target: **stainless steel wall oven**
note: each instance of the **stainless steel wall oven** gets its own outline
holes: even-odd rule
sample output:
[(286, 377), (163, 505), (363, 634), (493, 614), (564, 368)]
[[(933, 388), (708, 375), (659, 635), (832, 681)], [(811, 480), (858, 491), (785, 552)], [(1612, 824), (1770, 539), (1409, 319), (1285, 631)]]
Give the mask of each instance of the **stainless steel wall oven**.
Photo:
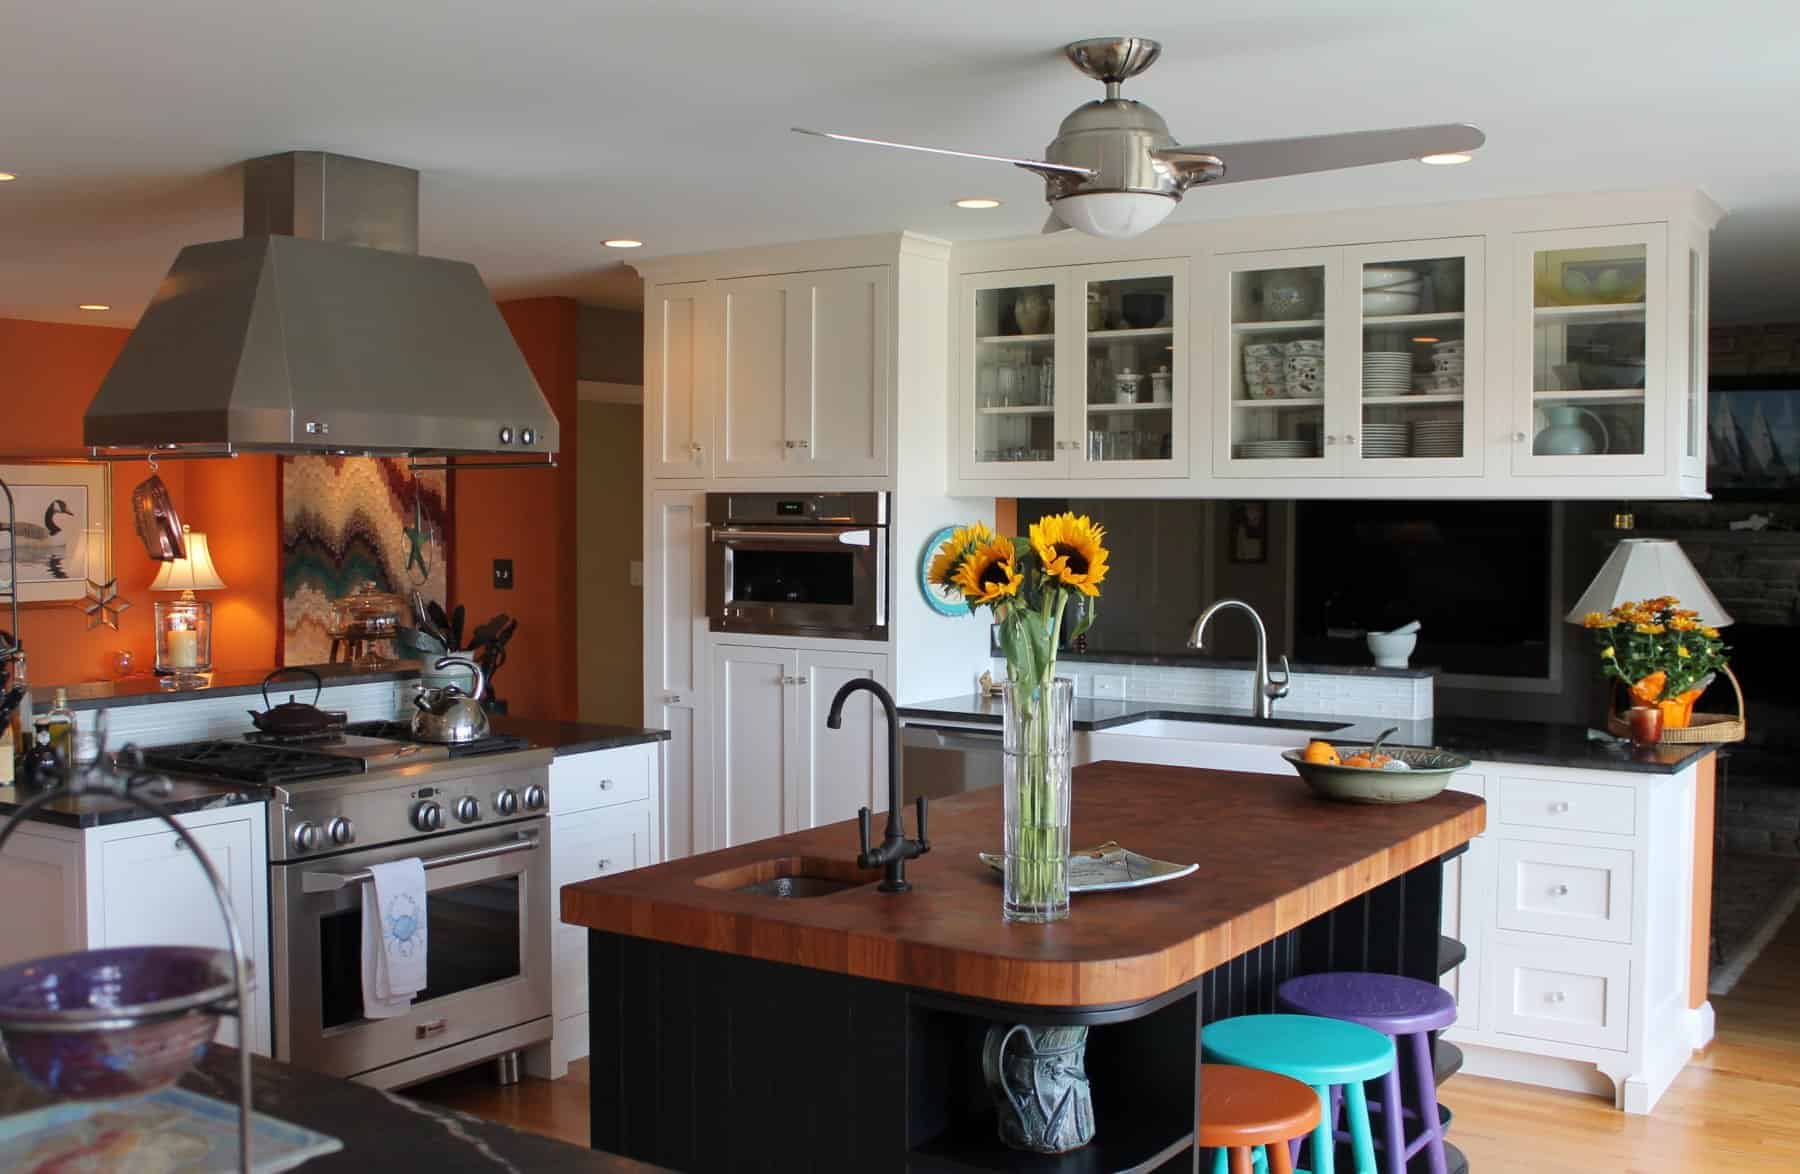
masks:
[(717, 493), (707, 495), (708, 546), (707, 583), (709, 627), (714, 631), (882, 640), (888, 635), (889, 494), (868, 492), (827, 494)]

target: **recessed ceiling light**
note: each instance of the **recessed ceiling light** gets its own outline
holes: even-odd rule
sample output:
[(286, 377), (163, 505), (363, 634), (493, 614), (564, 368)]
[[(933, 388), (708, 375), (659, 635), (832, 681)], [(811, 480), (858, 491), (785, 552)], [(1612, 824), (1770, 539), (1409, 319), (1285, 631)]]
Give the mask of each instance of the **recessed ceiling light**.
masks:
[(1422, 335), (1413, 337), (1411, 341), (1415, 343), (1424, 344), (1435, 344), (1442, 340), (1436, 336)]
[(1473, 156), (1466, 153), (1440, 153), (1436, 154), (1430, 154), (1420, 157), (1419, 162), (1429, 165), (1441, 166), (1465, 164), (1472, 161)]
[(953, 202), (954, 206), (962, 209), (973, 210), (984, 210), (996, 208), (1002, 205), (1002, 201), (992, 198), (982, 197), (961, 198)]
[(79, 304), (78, 309), (85, 311), (108, 311), (113, 308), (108, 304), (92, 303)]
[(9, 182), (14, 180), (18, 177), (14, 173), (8, 172), (0, 171), (0, 182)]
[(628, 249), (642, 247), (643, 241), (627, 238), (604, 239), (603, 244), (607, 248)]

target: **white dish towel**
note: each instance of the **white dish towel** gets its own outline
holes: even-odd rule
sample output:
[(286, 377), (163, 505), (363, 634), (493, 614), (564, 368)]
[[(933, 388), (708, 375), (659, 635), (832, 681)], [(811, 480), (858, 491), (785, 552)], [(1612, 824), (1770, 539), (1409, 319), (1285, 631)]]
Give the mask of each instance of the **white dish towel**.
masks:
[(427, 972), (427, 906), (425, 869), (417, 857), (371, 865), (372, 879), (363, 884), (362, 983), (365, 1018), (376, 1019), (404, 1015), (416, 995), (425, 988)]

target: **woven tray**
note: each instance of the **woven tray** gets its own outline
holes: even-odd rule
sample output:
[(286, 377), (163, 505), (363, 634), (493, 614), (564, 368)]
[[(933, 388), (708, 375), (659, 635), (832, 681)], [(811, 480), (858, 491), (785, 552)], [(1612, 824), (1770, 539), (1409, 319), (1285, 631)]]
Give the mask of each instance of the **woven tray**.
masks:
[[(1745, 739), (1747, 732), (1744, 699), (1740, 683), (1727, 665), (1721, 670), (1732, 684), (1737, 703), (1736, 716), (1716, 714), (1692, 713), (1688, 728), (1663, 728), (1658, 744), (1700, 744), (1737, 742)], [(1609, 710), (1607, 721), (1607, 731), (1621, 737), (1630, 737), (1630, 724), (1624, 716)]]

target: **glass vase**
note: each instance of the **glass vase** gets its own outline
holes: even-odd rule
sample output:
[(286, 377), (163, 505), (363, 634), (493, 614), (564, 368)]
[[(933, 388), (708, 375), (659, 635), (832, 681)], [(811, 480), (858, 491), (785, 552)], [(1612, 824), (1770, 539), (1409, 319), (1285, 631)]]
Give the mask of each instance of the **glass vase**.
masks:
[(1065, 677), (1048, 681), (1008, 682), (1004, 692), (1004, 879), (1003, 918), (1009, 922), (1044, 923), (1068, 918), (1070, 905), (1068, 884), (1073, 682)]

